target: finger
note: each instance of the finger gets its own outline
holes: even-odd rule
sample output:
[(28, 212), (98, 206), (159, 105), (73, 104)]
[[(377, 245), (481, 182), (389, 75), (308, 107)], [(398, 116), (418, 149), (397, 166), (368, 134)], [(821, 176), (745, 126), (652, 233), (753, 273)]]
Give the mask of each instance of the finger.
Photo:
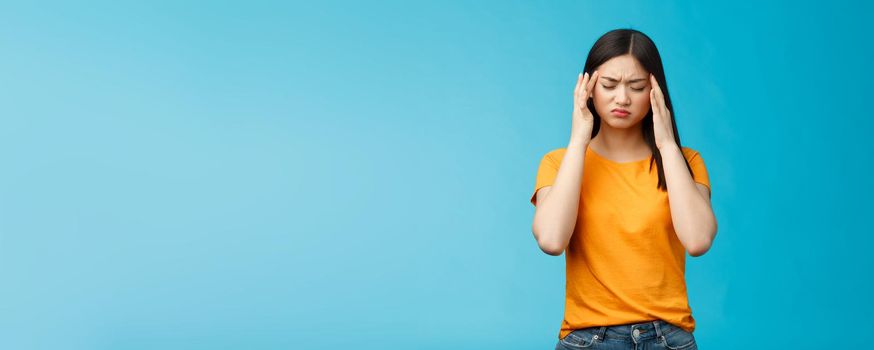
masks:
[(654, 88), (653, 90), (652, 88), (649, 93), (651, 105), (651, 107), (655, 113), (657, 111), (661, 112), (660, 111), (656, 97)]
[(578, 95), (580, 91), (580, 86), (581, 88), (584, 78), (584, 74), (582, 73), (580, 73), (577, 80), (574, 92), (575, 95)]
[(581, 98), (584, 104), (587, 99), (592, 95), (591, 94), (588, 88), (588, 87), (593, 79), (593, 75), (588, 75), (583, 84), (581, 87)]
[(659, 119), (656, 117), (660, 114), (660, 110), (657, 102), (655, 97), (655, 93), (653, 89), (652, 90), (651, 88), (649, 96), (650, 95), (651, 108), (653, 112), (653, 116), (654, 120), (655, 120)]
[(596, 70), (592, 75), (586, 85), (586, 90), (588, 94), (587, 96), (592, 96), (593, 90), (599, 76), (600, 76), (600, 72)]
[(660, 87), (660, 86), (655, 78), (651, 73), (651, 81), (653, 85), (653, 97), (656, 101), (660, 111), (663, 115), (667, 115), (667, 109), (666, 105), (664, 101), (664, 96)]
[(664, 99), (664, 95), (662, 94), (660, 90), (656, 91), (656, 99), (658, 102), (661, 111), (661, 115), (663, 118), (668, 115), (667, 114), (668, 112), (666, 104)]
[(582, 100), (586, 99), (585, 98), (585, 89), (586, 83), (590, 77), (588, 73), (583, 73), (582, 79), (580, 81), (576, 95), (577, 99)]
[(664, 112), (665, 110), (664, 106), (664, 102), (658, 96), (658, 91), (651, 91), (651, 99), (653, 107), (653, 114), (654, 122), (659, 125), (663, 125), (665, 116)]
[(649, 78), (652, 90), (657, 90), (659, 89), (659, 85), (657, 80), (654, 76), (653, 74), (650, 74)]
[(653, 86), (653, 90), (655, 90), (655, 98), (660, 101), (663, 101), (664, 97), (662, 91), (658, 82), (656, 78), (651, 73), (651, 79)]

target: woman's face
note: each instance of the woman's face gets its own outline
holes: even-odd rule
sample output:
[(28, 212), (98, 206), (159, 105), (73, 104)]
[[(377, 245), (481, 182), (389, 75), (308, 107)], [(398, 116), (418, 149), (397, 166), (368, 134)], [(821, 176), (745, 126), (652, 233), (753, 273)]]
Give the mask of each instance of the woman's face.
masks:
[[(596, 111), (601, 118), (603, 123), (607, 123), (611, 128), (627, 128), (637, 125), (645, 116), (650, 109), (650, 101), (649, 92), (651, 88), (649, 80), (649, 74), (632, 55), (627, 54), (612, 58), (595, 69), (599, 72), (598, 82), (596, 82), (592, 98)], [(626, 115), (614, 112), (617, 108), (630, 112)]]

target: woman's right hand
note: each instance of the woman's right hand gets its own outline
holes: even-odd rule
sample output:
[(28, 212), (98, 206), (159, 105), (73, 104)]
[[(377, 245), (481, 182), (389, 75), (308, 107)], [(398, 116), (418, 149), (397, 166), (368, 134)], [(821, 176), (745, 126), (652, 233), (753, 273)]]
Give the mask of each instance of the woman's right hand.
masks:
[(599, 73), (596, 70), (591, 77), (587, 73), (579, 75), (574, 94), (574, 107), (572, 117), (572, 127), (571, 138), (586, 142), (590, 141), (594, 122), (594, 118), (591, 112), (587, 106), (587, 101), (592, 95)]

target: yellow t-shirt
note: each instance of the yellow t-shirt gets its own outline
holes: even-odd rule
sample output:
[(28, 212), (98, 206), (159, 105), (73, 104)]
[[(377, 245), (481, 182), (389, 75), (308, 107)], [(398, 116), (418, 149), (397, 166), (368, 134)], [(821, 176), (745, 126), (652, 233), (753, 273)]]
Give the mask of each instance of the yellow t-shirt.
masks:
[[(575, 329), (597, 326), (605, 326), (644, 322), (660, 319), (693, 333), (695, 324), (688, 301), (685, 280), (685, 261), (686, 253), (673, 228), (667, 193), (657, 189), (658, 171), (654, 160), (650, 171), (650, 158), (631, 162), (614, 162), (587, 148), (585, 153), (579, 210), (575, 228), (566, 251), (566, 292), (564, 317), (559, 335), (560, 340)], [(541, 159), (531, 203), (536, 205), (536, 191), (553, 183), (567, 149), (561, 148), (549, 152)], [(709, 178), (702, 157), (694, 150), (683, 146), (682, 151), (692, 170), (694, 181), (710, 187)]]

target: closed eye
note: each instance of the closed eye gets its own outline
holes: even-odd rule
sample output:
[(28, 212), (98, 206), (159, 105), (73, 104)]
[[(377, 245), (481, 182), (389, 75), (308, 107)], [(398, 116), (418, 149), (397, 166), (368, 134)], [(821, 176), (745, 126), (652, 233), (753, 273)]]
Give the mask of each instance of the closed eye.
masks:
[[(603, 85), (602, 83), (602, 87), (608, 90), (611, 90), (616, 87), (615, 86), (611, 86)], [(637, 91), (644, 91), (645, 87), (641, 87), (643, 88), (632, 88), (632, 90)]]

